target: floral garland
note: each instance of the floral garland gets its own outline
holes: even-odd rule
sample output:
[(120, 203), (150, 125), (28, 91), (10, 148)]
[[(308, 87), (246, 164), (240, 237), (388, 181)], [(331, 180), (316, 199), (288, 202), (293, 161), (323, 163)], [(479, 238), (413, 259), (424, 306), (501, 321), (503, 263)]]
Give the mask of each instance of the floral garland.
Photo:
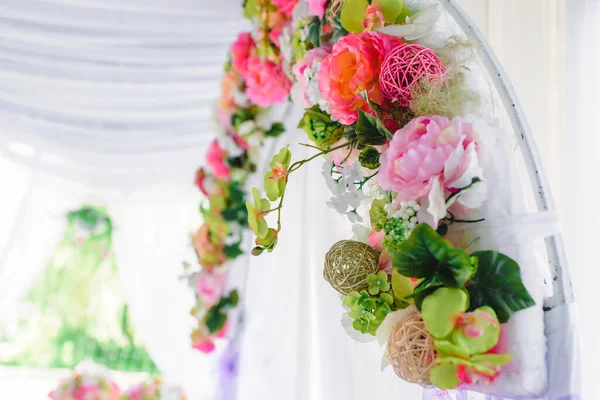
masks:
[(186, 400), (187, 398), (179, 389), (168, 387), (160, 377), (153, 377), (141, 383), (134, 385), (127, 390), (118, 400), (159, 400), (163, 399), (182, 400)]
[(72, 376), (60, 382), (56, 389), (49, 393), (49, 398), (53, 400), (84, 400), (88, 399), (109, 400), (119, 400), (120, 390), (118, 386), (113, 380), (102, 374), (93, 374), (81, 372), (75, 372)]
[(215, 349), (215, 339), (226, 337), (228, 326), (228, 311), (237, 305), (238, 295), (236, 289), (225, 294), (229, 263), (242, 254), (242, 233), (247, 227), (246, 194), (244, 186), (250, 174), (256, 171), (258, 152), (265, 138), (278, 136), (285, 130), (281, 122), (271, 122), (270, 110), (272, 106), (284, 103), (288, 100), (292, 84), (281, 44), (288, 33), (293, 8), (297, 0), (251, 0), (244, 3), (244, 16), (252, 21), (255, 29), (251, 32), (240, 33), (231, 48), (230, 60), (226, 65), (221, 85), (222, 95), (216, 112), (221, 134), (209, 147), (206, 157), (206, 167), (201, 167), (196, 174), (195, 183), (206, 197), (206, 202), (199, 207), (204, 222), (191, 239), (201, 269), (191, 272), (191, 266), (186, 264), (187, 277), (196, 294), (196, 305), (191, 312), (199, 324), (191, 335), (193, 347), (201, 352), (210, 353)]
[[(480, 97), (467, 86), (468, 65), (474, 54), (470, 44), (457, 37), (446, 37), (438, 48), (428, 47), (420, 39), (431, 32), (440, 15), (437, 4), (418, 9), (401, 0), (310, 0), (295, 5), (286, 44), (280, 36), (280, 49), (291, 48), (287, 60), (293, 74), (292, 101), (306, 109), (299, 126), (314, 144), (303, 144), (315, 150), (313, 157), (293, 162), (291, 151), (286, 147), (274, 156), (264, 180), (265, 199), (257, 188), (252, 189), (253, 202), (246, 204), (249, 224), (256, 237), (255, 255), (274, 250), (281, 227), (281, 209), (291, 174), (310, 161), (324, 157), (323, 175), (332, 194), (328, 205), (353, 222), (356, 239), (337, 242), (326, 255), (324, 277), (341, 295), (347, 312), (344, 325), (360, 341), (372, 335), (387, 345), (385, 360), (403, 380), (450, 390), (460, 385), (492, 383), (512, 357), (498, 345), (502, 327), (514, 312), (533, 306), (534, 301), (521, 281), (519, 264), (507, 256), (493, 250), (468, 253), (465, 235), (454, 229), (455, 224), (473, 224), (483, 221), (472, 217), (486, 200), (487, 186), (484, 174), (488, 152), (494, 145), (493, 128), (474, 114)], [(276, 224), (268, 225), (268, 214), (277, 214)], [(266, 87), (278, 86), (277, 79), (264, 83)], [(233, 53), (233, 65), (242, 60)]]

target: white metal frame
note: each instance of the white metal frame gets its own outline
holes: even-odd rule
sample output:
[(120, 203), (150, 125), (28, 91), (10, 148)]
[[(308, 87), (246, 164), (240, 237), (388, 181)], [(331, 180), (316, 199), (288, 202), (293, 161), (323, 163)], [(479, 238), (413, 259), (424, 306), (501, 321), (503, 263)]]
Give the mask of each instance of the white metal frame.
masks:
[[(531, 130), (516, 94), (503, 68), (489, 45), (477, 27), (463, 9), (458, 5), (457, 0), (439, 0), (446, 10), (454, 19), (464, 33), (477, 47), (479, 54), (488, 73), (506, 109), (526, 164), (529, 176), (534, 192), (538, 211), (555, 211), (555, 205), (547, 179), (543, 169), (541, 159)], [(560, 305), (573, 302), (573, 294), (564, 246), (561, 235), (547, 237), (545, 242), (552, 279), (553, 295), (544, 301), (544, 310), (548, 311)]]

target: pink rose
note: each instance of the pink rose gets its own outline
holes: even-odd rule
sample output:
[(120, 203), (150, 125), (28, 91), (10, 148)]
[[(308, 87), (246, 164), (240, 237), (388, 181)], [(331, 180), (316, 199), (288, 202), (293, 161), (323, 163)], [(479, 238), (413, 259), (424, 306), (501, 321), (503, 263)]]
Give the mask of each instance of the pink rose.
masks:
[(305, 76), (306, 69), (313, 69), (316, 63), (320, 63), (325, 57), (331, 53), (332, 48), (331, 44), (326, 43), (320, 47), (309, 50), (302, 59), (297, 62), (293, 67), (292, 71), (297, 82), (294, 84), (294, 88), (292, 90), (293, 101), (305, 108), (312, 107), (315, 103), (315, 98), (311, 99), (307, 92), (307, 82)]
[(258, 57), (251, 57), (248, 61), (246, 81), (247, 89), (246, 93), (252, 103), (265, 108), (277, 104), (283, 103), (289, 95), (291, 87), (291, 83), (280, 65), (268, 60), (263, 60)]
[(383, 250), (382, 244), (386, 236), (386, 234), (383, 230), (379, 231), (375, 231), (373, 225), (372, 229), (372, 233), (369, 235), (368, 240), (368, 244), (373, 248), (380, 251)]
[(230, 169), (228, 165), (227, 167), (226, 160), (228, 155), (226, 151), (221, 148), (217, 139), (215, 139), (211, 144), (208, 149), (206, 160), (207, 164), (210, 168), (213, 174), (217, 179), (226, 180), (230, 179)]
[(339, 39), (333, 47), (331, 54), (324, 58), (317, 74), (321, 96), (329, 104), (333, 118), (344, 124), (351, 124), (357, 121), (359, 108), (370, 112), (370, 108), (359, 92), (367, 90), (370, 100), (383, 105), (385, 101), (379, 85), (379, 74), (383, 60), (390, 50), (404, 43), (402, 39), (375, 32), (366, 31), (360, 34), (349, 34)]
[(255, 43), (250, 33), (246, 32), (241, 32), (238, 36), (236, 40), (233, 44), (231, 48), (231, 54), (232, 66), (233, 70), (237, 72), (241, 77), (245, 78), (247, 70), (248, 61), (255, 47)]
[(322, 19), (323, 18), (328, 0), (307, 0), (307, 1), (309, 5), (309, 13), (312, 15), (316, 16), (320, 19)]
[(201, 351), (202, 353), (206, 354), (210, 353), (215, 350), (215, 346), (214, 342), (210, 339), (206, 339), (193, 343), (192, 347), (197, 350)]
[(201, 299), (202, 299), (203, 305), (209, 308), (216, 304), (224, 292), (227, 281), (227, 272), (219, 272), (206, 270), (202, 270), (197, 277), (196, 286), (196, 290)]
[[(445, 117), (439, 116), (417, 117), (395, 133), (387, 150), (382, 153), (380, 159), (381, 165), (377, 179), (383, 189), (397, 192), (397, 201), (421, 200), (422, 210), (429, 212), (429, 218), (420, 213), (419, 220), (437, 227), (437, 222), (446, 216), (446, 199), (449, 194), (458, 192), (472, 184), (474, 178), (483, 179), (479, 160), (477, 140), (478, 136), (471, 123), (465, 122), (458, 118), (451, 121)], [(483, 200), (481, 195), (486, 187), (482, 181), (473, 185), (478, 190), (468, 189), (456, 198), (456, 202), (471, 208), (477, 208)]]

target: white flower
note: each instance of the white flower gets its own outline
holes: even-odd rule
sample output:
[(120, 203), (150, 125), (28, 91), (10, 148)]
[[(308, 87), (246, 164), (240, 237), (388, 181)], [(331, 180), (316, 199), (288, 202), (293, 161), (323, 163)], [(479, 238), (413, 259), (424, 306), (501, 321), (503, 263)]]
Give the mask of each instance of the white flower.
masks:
[(219, 136), (217, 138), (219, 145), (223, 150), (227, 152), (230, 157), (239, 157), (244, 153), (244, 149), (240, 148), (234, 140), (229, 136)]
[(231, 89), (230, 94), (231, 95), (233, 99), (235, 104), (242, 108), (247, 107), (250, 105), (249, 99), (245, 93), (245, 92), (241, 90), (236, 86)]
[(361, 224), (354, 224), (352, 227), (353, 235), (353, 239), (361, 242), (366, 243), (368, 242), (368, 238), (371, 233), (371, 228), (363, 225)]
[(437, 9), (438, 5), (437, 4), (433, 4), (418, 12), (411, 16), (406, 17), (405, 23), (401, 25), (390, 25), (377, 29), (377, 31), (383, 33), (398, 37), (402, 37), (406, 40), (415, 40), (425, 35), (429, 30), (437, 21), (441, 15), (441, 12)]
[(255, 131), (257, 127), (256, 128), (256, 124), (254, 120), (246, 120), (239, 125), (238, 132), (241, 136), (245, 136), (249, 135)]

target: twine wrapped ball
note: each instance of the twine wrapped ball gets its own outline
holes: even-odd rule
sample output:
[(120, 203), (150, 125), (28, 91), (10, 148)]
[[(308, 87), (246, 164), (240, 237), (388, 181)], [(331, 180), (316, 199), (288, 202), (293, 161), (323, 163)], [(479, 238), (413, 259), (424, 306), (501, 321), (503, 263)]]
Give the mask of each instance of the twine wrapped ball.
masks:
[(421, 313), (415, 312), (397, 323), (393, 329), (388, 341), (387, 346), (388, 358), (396, 374), (404, 380), (411, 383), (415, 383), (425, 386), (431, 385), (429, 378), (429, 373), (434, 364), (436, 355), (433, 340), (427, 330), (424, 322)]
[(380, 252), (361, 242), (348, 240), (343, 240), (334, 244), (325, 256), (325, 261), (323, 273), (324, 278), (329, 282), (334, 289), (343, 295), (347, 295), (353, 291), (359, 291), (368, 288), (366, 278), (368, 274), (376, 273), (379, 268), (379, 260)]
[(431, 49), (415, 44), (406, 44), (392, 49), (386, 56), (382, 64), (379, 80), (382, 93), (386, 99), (399, 103), (403, 107), (409, 107), (413, 87), (417, 84), (422, 77), (426, 77), (432, 80), (441, 80), (445, 73), (446, 69), (440, 60)]

